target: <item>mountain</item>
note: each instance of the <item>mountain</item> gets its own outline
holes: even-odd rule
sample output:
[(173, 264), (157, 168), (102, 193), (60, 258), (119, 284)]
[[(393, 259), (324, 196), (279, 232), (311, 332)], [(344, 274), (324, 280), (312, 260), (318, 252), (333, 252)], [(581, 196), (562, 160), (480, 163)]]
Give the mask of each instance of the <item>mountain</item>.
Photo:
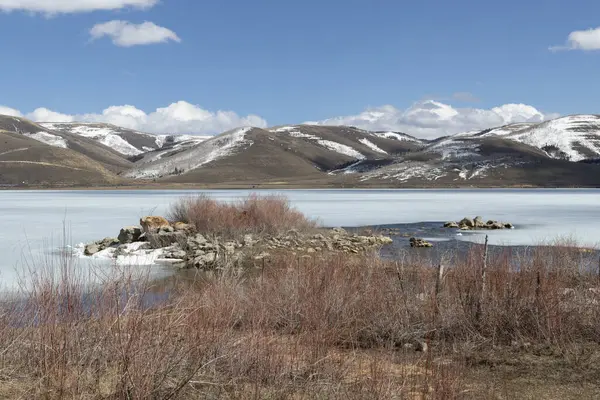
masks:
[(131, 168), (132, 164), (126, 157), (111, 148), (92, 139), (70, 133), (51, 130), (41, 125), (28, 120), (24, 118), (0, 115), (0, 131), (15, 133), (35, 140), (53, 147), (69, 149), (84, 155), (100, 163), (109, 170), (117, 173), (125, 170)]
[(198, 184), (225, 187), (276, 185), (286, 187), (500, 187), (523, 186), (546, 187), (600, 187), (600, 117), (592, 115), (574, 115), (540, 123), (521, 123), (423, 141), (404, 132), (381, 131), (373, 132), (349, 126), (301, 125), (279, 126), (266, 129), (245, 127), (208, 137), (189, 135), (153, 135), (107, 124), (69, 123), (47, 123), (37, 124), (22, 118), (0, 116), (0, 186), (24, 182), (31, 185), (98, 185), (115, 184), (144, 186), (150, 182), (160, 185)]
[(118, 177), (99, 162), (92, 159), (76, 151), (63, 146), (52, 146), (22, 134), (0, 130), (0, 186), (36, 185), (67, 186), (73, 185), (88, 186), (114, 184), (120, 181)]
[(206, 182), (223, 182), (270, 179), (292, 179), (315, 176), (334, 171), (359, 161), (390, 159), (400, 154), (421, 149), (425, 145), (417, 139), (407, 135), (390, 132), (370, 132), (350, 127), (336, 127), (300, 125), (277, 127), (267, 130), (255, 128), (243, 128), (230, 131), (180, 151), (138, 161), (133, 169), (126, 173), (127, 178), (162, 179), (179, 182), (201, 181)]
[(154, 150), (162, 147), (162, 138), (149, 134), (104, 123), (40, 123), (41, 126), (52, 131), (65, 133), (75, 135), (92, 139), (108, 147), (125, 156), (135, 156), (145, 152)]
[(530, 145), (543, 150), (549, 155), (554, 158), (567, 159), (571, 161), (580, 161), (593, 158), (600, 158), (600, 115), (573, 115), (548, 121), (538, 124), (515, 124), (480, 132), (478, 136), (502, 136), (508, 139)]

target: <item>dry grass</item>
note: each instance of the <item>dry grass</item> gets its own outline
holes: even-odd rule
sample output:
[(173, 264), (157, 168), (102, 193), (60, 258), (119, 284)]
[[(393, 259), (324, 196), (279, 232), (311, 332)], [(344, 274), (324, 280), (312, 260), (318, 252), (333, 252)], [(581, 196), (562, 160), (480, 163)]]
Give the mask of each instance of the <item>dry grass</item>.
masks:
[(289, 201), (284, 197), (272, 195), (264, 196), (252, 195), (233, 203), (220, 202), (205, 195), (199, 195), (181, 199), (174, 204), (169, 211), (167, 218), (172, 222), (183, 222), (193, 224), (199, 232), (219, 236), (234, 237), (246, 234), (268, 234), (273, 235), (283, 233), (290, 230), (306, 230), (316, 227), (316, 222), (307, 219), (303, 214), (291, 207)]
[[(599, 395), (600, 292), (597, 272), (580, 268), (580, 252), (568, 246), (541, 247), (515, 265), (514, 256), (500, 253), (489, 259), (484, 288), (481, 276), (483, 250), (473, 250), (438, 283), (435, 268), (380, 260), (375, 254), (360, 256), (325, 254), (308, 257), (279, 254), (254, 271), (227, 270), (218, 274), (197, 276), (194, 280), (178, 280), (166, 286), (119, 268), (102, 278), (101, 286), (88, 286), (89, 277), (66, 258), (53, 269), (40, 269), (26, 285), (21, 297), (4, 301), (0, 313), (0, 397), (29, 399), (217, 399), (447, 399), (526, 398), (568, 398), (575, 392), (581, 398)], [(585, 395), (572, 388), (586, 387)], [(414, 351), (427, 345), (428, 352)]]

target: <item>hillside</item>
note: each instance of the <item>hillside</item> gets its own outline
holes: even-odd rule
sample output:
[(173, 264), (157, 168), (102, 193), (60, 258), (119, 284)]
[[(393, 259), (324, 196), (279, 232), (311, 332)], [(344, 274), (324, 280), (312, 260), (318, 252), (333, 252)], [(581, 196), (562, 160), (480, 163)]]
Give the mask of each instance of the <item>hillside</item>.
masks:
[[(600, 116), (576, 115), (536, 124), (530, 123), (515, 124), (474, 132), (468, 132), (432, 140), (422, 140), (401, 132), (373, 132), (346, 126), (299, 125), (273, 127), (268, 129), (240, 128), (212, 137), (188, 135), (153, 135), (106, 124), (56, 123), (37, 124), (22, 118), (0, 116), (0, 127), (3, 133), (0, 149), (4, 183), (24, 182), (44, 183), (85, 181), (92, 185), (113, 182), (137, 186), (194, 184), (226, 186), (287, 185), (306, 187), (500, 187), (519, 186), (559, 187), (600, 187)], [(41, 170), (44, 165), (53, 168)]]
[(537, 124), (515, 124), (484, 131), (477, 135), (482, 136), (503, 136), (508, 139), (533, 146), (543, 150), (552, 157), (576, 161), (580, 161), (592, 158), (600, 158), (600, 115), (573, 115)]
[(302, 125), (296, 126), (277, 127), (267, 130), (255, 128), (242, 128), (227, 132), (186, 149), (175, 153), (138, 161), (133, 169), (126, 173), (129, 178), (156, 179), (166, 179), (179, 182), (187, 182), (200, 180), (210, 182), (244, 180), (251, 179), (255, 180), (279, 178), (292, 179), (322, 174), (342, 168), (359, 160), (371, 160), (390, 159), (400, 154), (420, 149), (424, 146), (419, 140), (397, 134), (374, 133), (347, 127), (330, 127)]
[(51, 146), (66, 149), (70, 149), (88, 157), (100, 163), (109, 170), (116, 173), (123, 171), (131, 167), (132, 163), (121, 154), (111, 148), (92, 139), (65, 132), (54, 131), (26, 119), (0, 115), (0, 130), (15, 133), (38, 141)]
[(72, 185), (87, 186), (113, 184), (120, 182), (120, 179), (101, 164), (78, 152), (67, 148), (48, 145), (24, 135), (0, 130), (0, 186), (21, 186), (35, 185), (68, 186)]

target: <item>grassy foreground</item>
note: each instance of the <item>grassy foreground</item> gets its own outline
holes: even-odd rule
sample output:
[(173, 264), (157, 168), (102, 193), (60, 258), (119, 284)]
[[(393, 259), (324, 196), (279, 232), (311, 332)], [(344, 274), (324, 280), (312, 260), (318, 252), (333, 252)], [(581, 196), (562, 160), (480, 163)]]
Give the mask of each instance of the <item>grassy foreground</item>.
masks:
[[(66, 258), (54, 268), (39, 268), (22, 299), (3, 302), (0, 317), (0, 398), (85, 399), (521, 399), (600, 398), (600, 284), (597, 271), (584, 271), (579, 266), (580, 253), (576, 248), (558, 246), (540, 249), (514, 269), (514, 259), (504, 255), (488, 259), (483, 270), (484, 249), (475, 249), (457, 266), (442, 273), (435, 267), (380, 260), (376, 253), (357, 256), (337, 253), (306, 256), (278, 253), (252, 271), (225, 269), (222, 273), (197, 275), (194, 279), (177, 279), (167, 288), (127, 269), (115, 269), (99, 288), (85, 287), (86, 273)], [(284, 228), (314, 229), (313, 223), (298, 215), (283, 199), (254, 198), (232, 207), (204, 200), (184, 200), (172, 209), (173, 218), (207, 226), (200, 228), (230, 235), (277, 230), (276, 220), (287, 221)], [(262, 213), (275, 206), (279, 213)]]

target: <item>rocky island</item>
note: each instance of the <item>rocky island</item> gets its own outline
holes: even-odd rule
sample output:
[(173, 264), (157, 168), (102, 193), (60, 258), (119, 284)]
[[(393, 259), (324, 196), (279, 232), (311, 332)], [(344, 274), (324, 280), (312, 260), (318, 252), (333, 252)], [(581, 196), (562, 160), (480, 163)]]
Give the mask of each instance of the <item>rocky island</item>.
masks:
[(155, 260), (171, 263), (181, 268), (215, 269), (230, 264), (242, 265), (250, 261), (260, 260), (271, 255), (271, 253), (287, 251), (305, 255), (327, 251), (357, 254), (392, 243), (392, 239), (386, 236), (372, 234), (366, 236), (348, 232), (342, 228), (324, 229), (315, 228), (303, 231), (291, 229), (279, 234), (256, 234), (248, 233), (226, 237), (199, 231), (193, 224), (182, 222), (169, 222), (166, 218), (158, 216), (148, 216), (140, 219), (139, 225), (125, 227), (121, 229), (117, 238), (106, 238), (85, 246), (84, 254), (88, 256), (102, 255), (114, 258), (122, 256), (146, 256)]
[(473, 219), (466, 217), (458, 222), (446, 222), (443, 227), (446, 228), (453, 228), (463, 230), (491, 230), (512, 229), (514, 228), (513, 224), (492, 220), (488, 220), (486, 223), (483, 218), (478, 216)]

